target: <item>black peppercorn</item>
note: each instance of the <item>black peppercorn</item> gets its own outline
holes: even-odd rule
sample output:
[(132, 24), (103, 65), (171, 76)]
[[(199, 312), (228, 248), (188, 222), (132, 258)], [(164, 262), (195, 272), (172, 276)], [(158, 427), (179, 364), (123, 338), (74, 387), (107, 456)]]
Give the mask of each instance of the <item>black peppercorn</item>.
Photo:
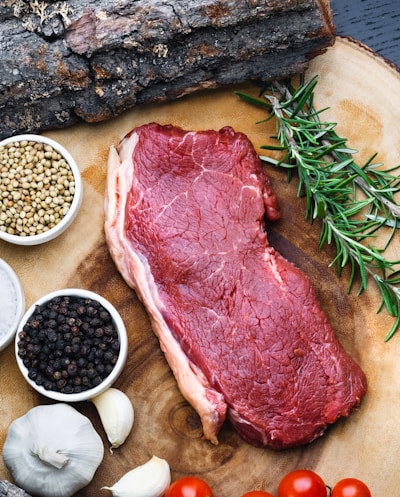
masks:
[(94, 317), (97, 313), (97, 309), (96, 311), (95, 307), (89, 305), (87, 308), (86, 313), (89, 317)]
[(53, 375), (53, 379), (57, 381), (61, 379), (62, 377), (62, 375), (61, 371), (55, 371)]

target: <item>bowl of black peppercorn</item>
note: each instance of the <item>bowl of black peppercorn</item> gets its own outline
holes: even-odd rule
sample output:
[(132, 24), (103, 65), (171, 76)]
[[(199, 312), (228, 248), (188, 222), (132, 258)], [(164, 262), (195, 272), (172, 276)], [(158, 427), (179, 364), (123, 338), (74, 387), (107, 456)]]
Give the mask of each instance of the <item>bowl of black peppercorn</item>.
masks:
[(17, 363), (22, 374), (31, 387), (41, 394), (54, 400), (66, 402), (79, 402), (95, 397), (111, 386), (119, 376), (126, 362), (128, 345), (126, 329), (123, 320), (114, 306), (99, 294), (83, 289), (71, 288), (56, 291), (42, 297), (27, 310), (20, 323), (15, 339), (15, 350)]

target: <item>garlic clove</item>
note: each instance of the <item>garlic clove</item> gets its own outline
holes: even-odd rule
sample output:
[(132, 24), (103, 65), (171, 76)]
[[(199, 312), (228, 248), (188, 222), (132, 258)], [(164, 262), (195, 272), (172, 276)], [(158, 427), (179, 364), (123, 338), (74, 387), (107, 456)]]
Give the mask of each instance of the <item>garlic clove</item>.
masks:
[(102, 393), (90, 400), (96, 407), (108, 439), (111, 444), (110, 450), (117, 448), (123, 444), (131, 431), (134, 420), (134, 409), (130, 400), (126, 394), (120, 390), (110, 387)]
[(161, 497), (167, 490), (171, 483), (171, 477), (170, 466), (166, 460), (153, 456), (148, 462), (135, 468), (127, 473), (117, 482), (111, 487), (102, 487), (102, 489), (110, 490), (114, 497)]

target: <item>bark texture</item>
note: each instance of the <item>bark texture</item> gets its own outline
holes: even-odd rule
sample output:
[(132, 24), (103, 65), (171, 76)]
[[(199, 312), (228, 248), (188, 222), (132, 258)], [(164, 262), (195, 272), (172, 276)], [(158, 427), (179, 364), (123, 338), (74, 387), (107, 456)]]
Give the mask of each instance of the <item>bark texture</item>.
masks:
[(0, 497), (32, 497), (22, 489), (18, 487), (6, 480), (0, 480)]
[(26, 132), (39, 132), (46, 129), (66, 127), (80, 120), (95, 122), (109, 119), (138, 104), (177, 98), (200, 89), (238, 83), (254, 79), (265, 81), (288, 76), (305, 70), (310, 59), (334, 43), (335, 32), (328, 0), (114, 0), (56, 0), (0, 0), (0, 137)]

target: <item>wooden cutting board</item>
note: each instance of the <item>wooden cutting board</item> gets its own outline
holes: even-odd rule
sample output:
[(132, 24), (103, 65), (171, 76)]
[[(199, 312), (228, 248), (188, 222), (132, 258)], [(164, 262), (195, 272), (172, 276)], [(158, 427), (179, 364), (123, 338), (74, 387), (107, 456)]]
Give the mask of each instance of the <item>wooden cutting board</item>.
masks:
[[(280, 452), (255, 448), (243, 442), (227, 424), (221, 429), (219, 446), (214, 446), (204, 440), (197, 415), (181, 396), (150, 327), (145, 310), (117, 272), (109, 256), (103, 233), (103, 199), (108, 149), (135, 126), (148, 122), (170, 123), (194, 130), (229, 126), (246, 133), (258, 149), (274, 131), (273, 124), (255, 124), (265, 117), (264, 112), (239, 100), (229, 88), (194, 95), (172, 103), (153, 105), (131, 110), (113, 121), (95, 125), (84, 124), (65, 130), (46, 133), (68, 148), (80, 166), (84, 181), (84, 201), (76, 222), (58, 239), (46, 245), (26, 248), (0, 243), (0, 254), (17, 272), (24, 288), (27, 306), (45, 293), (65, 287), (81, 287), (101, 293), (116, 306), (125, 321), (129, 335), (129, 353), (127, 366), (115, 385), (129, 395), (135, 408), (135, 425), (126, 443), (112, 454), (106, 450), (104, 460), (90, 485), (77, 494), (83, 497), (107, 495), (100, 487), (112, 484), (130, 469), (145, 462), (154, 454), (169, 461), (174, 479), (191, 473), (207, 479), (217, 497), (239, 496), (250, 489), (265, 489), (275, 494), (280, 477), (294, 468), (315, 469), (331, 486), (339, 479), (352, 476), (364, 480), (370, 487), (374, 496), (397, 496), (400, 480), (396, 465), (400, 455), (400, 362), (399, 357), (400, 331), (388, 344), (383, 341), (392, 321), (384, 311), (378, 315), (379, 296), (371, 281), (369, 290), (360, 297), (348, 295), (346, 272), (340, 279), (328, 265), (333, 256), (331, 249), (318, 250), (319, 225), (310, 226), (304, 219), (304, 200), (296, 198), (296, 181), (288, 184), (284, 171), (268, 169), (283, 210), (282, 220), (269, 228), (270, 243), (304, 270), (314, 283), (323, 306), (345, 348), (361, 365), (368, 378), (369, 390), (361, 406), (348, 419), (339, 421), (321, 438), (306, 447)], [(400, 106), (400, 76), (396, 69), (365, 47), (347, 39), (338, 39), (334, 47), (311, 62), (308, 76), (318, 74), (316, 101), (318, 107), (330, 106), (324, 117), (338, 122), (338, 132), (349, 139), (349, 145), (358, 149), (360, 163), (377, 151), (379, 160), (390, 167), (400, 163), (400, 131), (396, 114)], [(22, 379), (15, 362), (13, 348), (9, 346), (0, 356), (0, 447), (4, 441), (9, 424), (36, 404), (50, 402), (30, 390)], [(74, 406), (90, 418), (109, 447), (93, 404), (82, 403)], [(0, 459), (0, 478), (12, 478)], [(250, 84), (239, 88), (256, 93)], [(395, 246), (400, 248), (400, 235)]]

